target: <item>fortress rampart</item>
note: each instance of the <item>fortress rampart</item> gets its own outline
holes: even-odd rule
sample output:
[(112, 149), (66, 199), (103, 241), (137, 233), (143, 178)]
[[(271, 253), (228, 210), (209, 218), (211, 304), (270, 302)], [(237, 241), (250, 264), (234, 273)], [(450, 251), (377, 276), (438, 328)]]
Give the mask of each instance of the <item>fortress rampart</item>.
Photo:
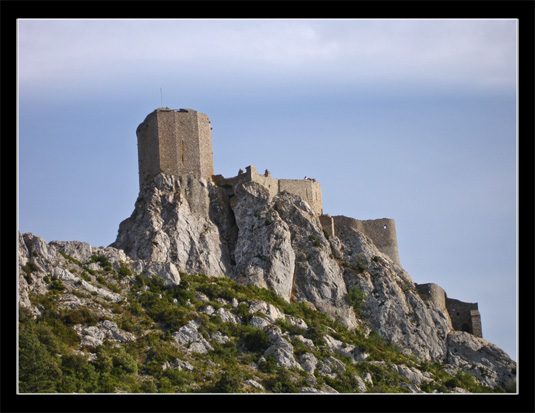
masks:
[(262, 185), (268, 190), (270, 197), (273, 197), (280, 193), (285, 191), (291, 194), (300, 196), (304, 201), (308, 203), (316, 215), (321, 215), (323, 211), (320, 183), (312, 179), (305, 179), (301, 180), (295, 179), (281, 179), (273, 178), (267, 169), (264, 174), (258, 174), (255, 166), (252, 165), (247, 167), (244, 173), (241, 169), (237, 176), (230, 178), (225, 178), (220, 175), (213, 176), (213, 180), (217, 185), (231, 187), (248, 182), (256, 182)]
[(330, 235), (334, 235), (345, 228), (351, 228), (364, 234), (371, 239), (379, 251), (385, 254), (395, 263), (400, 265), (397, 238), (395, 226), (395, 220), (386, 218), (371, 220), (358, 220), (353, 218), (342, 216), (336, 216), (324, 215), (319, 218), (323, 227)]
[(482, 337), (482, 330), (481, 319), (477, 303), (467, 303), (456, 299), (448, 298), (446, 293), (439, 285), (432, 283), (426, 284), (416, 284), (417, 291), (424, 300), (430, 304), (446, 310), (451, 320), (453, 329), (457, 331), (465, 331), (477, 337)]
[(478, 337), (482, 337), (482, 330), (480, 314), (478, 310), (478, 303), (468, 303), (449, 298), (446, 296), (446, 307), (454, 329), (460, 331), (464, 331), (472, 334)]
[(419, 294), (424, 300), (438, 308), (446, 310), (446, 293), (441, 287), (436, 284), (432, 283), (428, 283), (426, 284), (416, 284), (416, 287)]

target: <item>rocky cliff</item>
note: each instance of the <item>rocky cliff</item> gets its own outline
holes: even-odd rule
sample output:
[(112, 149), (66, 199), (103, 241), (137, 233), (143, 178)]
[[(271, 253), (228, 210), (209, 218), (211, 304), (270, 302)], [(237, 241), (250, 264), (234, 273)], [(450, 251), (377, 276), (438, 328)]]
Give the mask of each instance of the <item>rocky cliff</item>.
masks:
[[(409, 274), (380, 251), (367, 236), (349, 227), (330, 237), (310, 207), (299, 197), (285, 192), (273, 197), (258, 183), (241, 184), (230, 190), (201, 179), (159, 175), (141, 189), (132, 216), (121, 223), (116, 241), (109, 248), (95, 248), (83, 242), (47, 242), (29, 233), (19, 236), (19, 303), (39, 320), (51, 311), (71, 319), (77, 350), (98, 365), (99, 348), (111, 341), (125, 344), (143, 342), (148, 349), (147, 337), (169, 334), (164, 342), (173, 344), (172, 357), (153, 357), (145, 353), (135, 353), (145, 375), (159, 368), (156, 381), (139, 380), (153, 391), (194, 391), (199, 389), (167, 386), (165, 371), (177, 370), (189, 375), (203, 369), (203, 378), (214, 385), (200, 388), (204, 391), (306, 392), (365, 391), (510, 391), (514, 385), (517, 365), (502, 350), (485, 340), (464, 332), (454, 331), (446, 308), (421, 297)], [(221, 349), (233, 345), (237, 361), (252, 353), (259, 358), (247, 362), (248, 381), (237, 383), (221, 367)], [(286, 387), (277, 387), (272, 380), (275, 370)], [(54, 305), (42, 298), (53, 296)], [(273, 359), (276, 367), (268, 367)]]

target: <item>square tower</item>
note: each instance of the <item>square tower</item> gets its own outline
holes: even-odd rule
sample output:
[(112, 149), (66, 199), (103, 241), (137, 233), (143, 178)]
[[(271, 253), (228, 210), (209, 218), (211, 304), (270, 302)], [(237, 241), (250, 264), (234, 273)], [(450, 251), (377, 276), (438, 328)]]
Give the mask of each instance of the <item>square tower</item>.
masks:
[(197, 111), (189, 109), (176, 110), (167, 108), (158, 108), (147, 116), (137, 129), (139, 173), (140, 190), (146, 181), (151, 179), (161, 172), (169, 175), (180, 176), (189, 175), (198, 178), (210, 179), (213, 174), (213, 159), (210, 122), (208, 116)]

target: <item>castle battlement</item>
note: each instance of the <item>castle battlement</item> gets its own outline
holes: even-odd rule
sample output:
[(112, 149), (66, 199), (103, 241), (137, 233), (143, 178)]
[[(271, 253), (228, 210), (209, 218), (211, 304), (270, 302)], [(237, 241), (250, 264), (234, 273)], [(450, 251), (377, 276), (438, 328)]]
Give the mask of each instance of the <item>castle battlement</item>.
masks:
[(300, 196), (312, 209), (317, 216), (321, 215), (323, 211), (321, 192), (321, 186), (315, 179), (281, 179), (273, 178), (270, 171), (265, 170), (264, 174), (258, 174), (256, 167), (252, 165), (246, 167), (245, 173), (241, 168), (236, 177), (226, 178), (220, 175), (213, 176), (213, 180), (217, 185), (231, 187), (248, 182), (257, 182), (268, 190), (270, 197), (273, 197), (282, 192), (287, 192), (291, 194)]

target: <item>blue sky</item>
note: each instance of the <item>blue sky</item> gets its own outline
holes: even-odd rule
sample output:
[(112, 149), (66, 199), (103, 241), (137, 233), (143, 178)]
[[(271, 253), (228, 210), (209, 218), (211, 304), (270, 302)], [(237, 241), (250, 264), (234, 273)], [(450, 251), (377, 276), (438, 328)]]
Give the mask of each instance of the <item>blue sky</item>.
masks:
[(137, 144), (135, 130), (149, 112), (160, 106), (197, 109), (211, 117), (215, 173), (230, 176), (250, 164), (279, 178), (314, 177), (321, 183), (325, 213), (363, 219), (394, 218), (396, 225), (401, 263), (416, 283), (434, 282), (443, 287), (452, 298), (479, 303), (484, 336), (516, 359), (517, 311), (517, 21), (513, 19), (479, 20), (261, 20), (18, 20), (18, 151), (19, 229), (41, 236), (46, 240), (77, 240), (104, 247), (114, 242), (120, 222), (131, 215), (138, 192)]

